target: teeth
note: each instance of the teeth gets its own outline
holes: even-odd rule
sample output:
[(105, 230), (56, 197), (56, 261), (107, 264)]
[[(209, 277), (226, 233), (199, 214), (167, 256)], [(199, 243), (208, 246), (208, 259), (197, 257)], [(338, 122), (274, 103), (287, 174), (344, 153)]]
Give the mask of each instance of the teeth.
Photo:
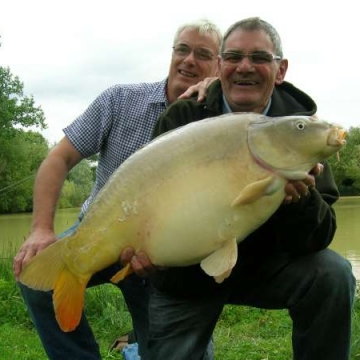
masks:
[(236, 84), (241, 85), (256, 85), (256, 82), (246, 81), (235, 81)]
[(187, 71), (180, 70), (179, 72), (183, 75), (185, 76), (194, 78), (196, 76), (192, 73), (186, 72)]

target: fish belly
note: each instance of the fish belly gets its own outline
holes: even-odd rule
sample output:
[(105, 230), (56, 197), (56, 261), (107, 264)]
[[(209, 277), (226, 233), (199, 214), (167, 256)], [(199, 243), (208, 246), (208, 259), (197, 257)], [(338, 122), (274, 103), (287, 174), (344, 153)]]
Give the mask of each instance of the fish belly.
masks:
[(197, 263), (224, 245), (227, 241), (235, 239), (239, 242), (268, 219), (280, 204), (284, 196), (283, 187), (269, 196), (265, 196), (250, 204), (239, 206), (231, 206), (234, 200), (245, 186), (264, 177), (268, 174), (254, 164), (250, 167), (248, 159), (242, 159), (243, 163), (238, 159), (221, 160), (208, 164), (203, 164), (183, 174), (178, 174), (162, 184), (161, 191), (151, 194), (143, 205), (146, 214), (140, 227), (144, 237), (141, 241), (141, 247), (148, 255), (154, 264), (166, 266), (184, 266)]

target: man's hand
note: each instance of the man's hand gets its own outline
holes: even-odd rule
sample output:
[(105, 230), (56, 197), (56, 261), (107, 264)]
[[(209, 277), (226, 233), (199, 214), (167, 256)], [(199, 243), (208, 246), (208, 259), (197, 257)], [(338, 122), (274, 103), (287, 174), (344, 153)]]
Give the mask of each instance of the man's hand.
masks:
[(295, 203), (299, 201), (302, 197), (306, 197), (309, 193), (309, 189), (315, 188), (315, 177), (320, 175), (323, 170), (323, 164), (318, 163), (310, 172), (305, 179), (296, 181), (290, 181), (286, 184), (285, 189), (286, 195), (284, 200), (284, 204)]
[(156, 271), (156, 268), (151, 262), (145, 253), (141, 251), (135, 254), (134, 250), (129, 247), (123, 250), (120, 256), (120, 263), (124, 266), (130, 263), (132, 268), (137, 275), (141, 277), (148, 277)]
[(195, 85), (190, 86), (184, 93), (179, 96), (179, 99), (185, 99), (189, 98), (196, 93), (198, 93), (197, 101), (199, 102), (203, 101), (206, 97), (207, 93), (207, 90), (210, 85), (214, 80), (218, 79), (218, 77), (208, 77), (203, 80)]
[(13, 267), (14, 275), (17, 282), (19, 280), (19, 276), (25, 264), (33, 257), (42, 250), (57, 240), (57, 238), (53, 231), (47, 230), (36, 230), (38, 231), (33, 231), (20, 248), (13, 261)]

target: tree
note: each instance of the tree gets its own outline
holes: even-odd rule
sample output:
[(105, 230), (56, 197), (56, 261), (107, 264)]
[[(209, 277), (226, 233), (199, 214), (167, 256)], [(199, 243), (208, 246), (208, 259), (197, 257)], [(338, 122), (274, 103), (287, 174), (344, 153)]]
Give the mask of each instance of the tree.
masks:
[(341, 195), (360, 195), (360, 128), (356, 127), (351, 127), (346, 138), (347, 143), (339, 154), (339, 158), (336, 156), (331, 157), (329, 160), (334, 174), (335, 180), (338, 186)]
[(12, 137), (16, 131), (16, 126), (27, 127), (34, 126), (42, 129), (46, 128), (45, 117), (41, 107), (35, 107), (35, 103), (32, 96), (28, 97), (23, 95), (23, 84), (18, 77), (12, 75), (9, 68), (0, 67), (0, 133), (2, 137)]
[(67, 181), (74, 183), (74, 191), (71, 197), (70, 202), (73, 207), (78, 207), (82, 205), (82, 204), (90, 194), (93, 186), (93, 174), (92, 169), (90, 165), (90, 160), (84, 159), (73, 168), (70, 172)]
[(6, 212), (31, 211), (32, 207), (31, 203), (33, 179), (36, 171), (42, 161), (48, 152), (48, 144), (42, 135), (33, 131), (25, 131), (24, 128), (34, 127), (42, 129), (46, 128), (45, 117), (41, 107), (35, 107), (35, 103), (33, 97), (24, 96), (23, 91), (23, 84), (18, 77), (12, 75), (9, 68), (0, 67), (0, 213)]
[(40, 134), (35, 132), (16, 129), (10, 138), (0, 136), (0, 213), (10, 213), (26, 211), (32, 211), (32, 200), (33, 186), (35, 174), (42, 161), (48, 152), (48, 144), (45, 138)]

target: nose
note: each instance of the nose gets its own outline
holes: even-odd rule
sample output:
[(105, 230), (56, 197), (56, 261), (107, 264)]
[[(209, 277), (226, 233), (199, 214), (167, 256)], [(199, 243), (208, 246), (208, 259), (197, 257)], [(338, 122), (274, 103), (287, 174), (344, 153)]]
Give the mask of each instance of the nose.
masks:
[(237, 63), (237, 71), (248, 71), (248, 69), (253, 69), (253, 64), (251, 60), (250, 60), (248, 56), (245, 56), (242, 60)]
[(190, 52), (183, 60), (184, 63), (195, 63), (195, 55), (193, 50), (190, 51)]

